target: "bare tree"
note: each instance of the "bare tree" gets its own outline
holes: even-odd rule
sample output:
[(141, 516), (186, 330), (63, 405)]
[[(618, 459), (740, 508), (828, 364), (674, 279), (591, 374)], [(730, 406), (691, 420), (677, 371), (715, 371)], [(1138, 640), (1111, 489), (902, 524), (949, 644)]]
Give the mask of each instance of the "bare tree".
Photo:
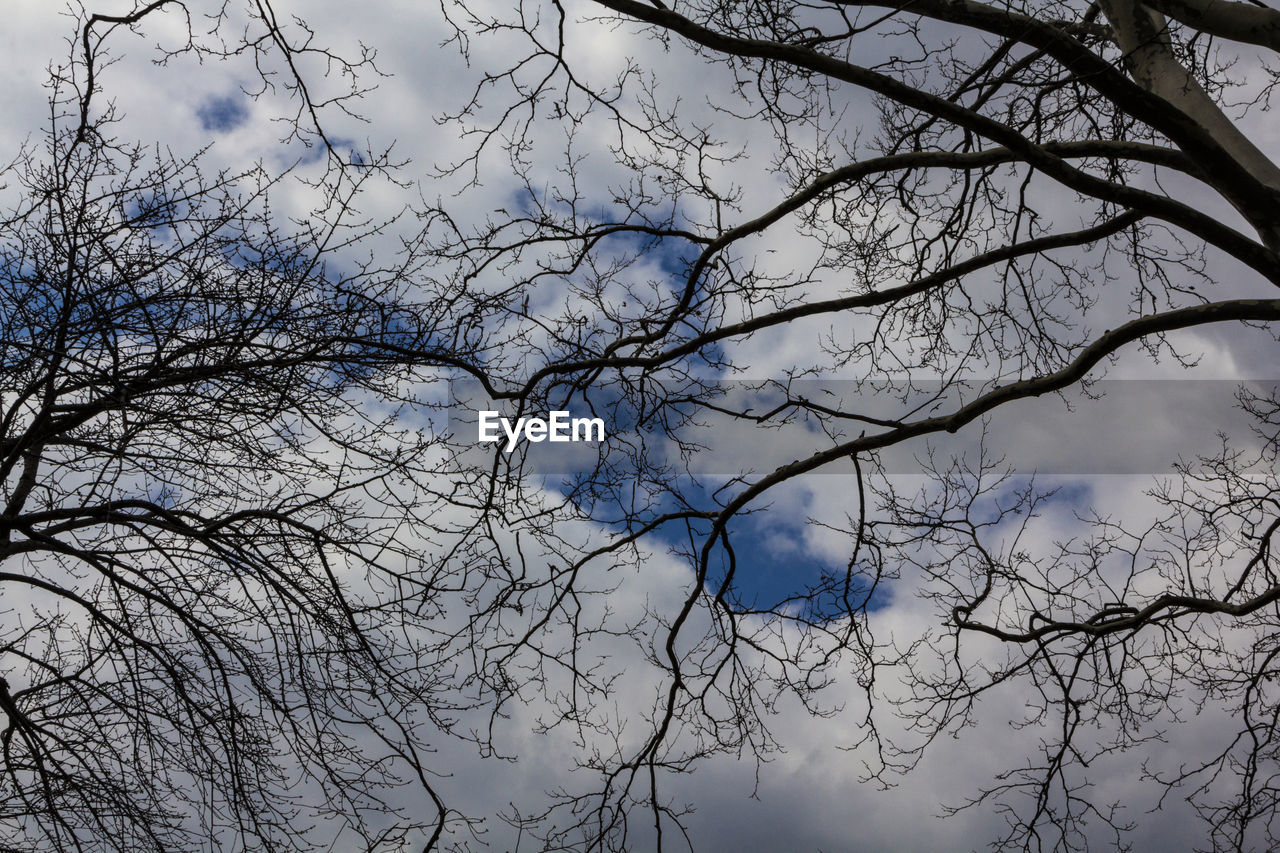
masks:
[[(1177, 333), (1218, 324), (1267, 328), (1280, 317), (1280, 182), (1258, 114), (1268, 106), (1279, 12), (1243, 3), (677, 3), (448, 5), (453, 45), (467, 54), (493, 38), (503, 57), (447, 122), (475, 146), (435, 177), (516, 181), (502, 208), (476, 217), (469, 201), (422, 208), (423, 229), (393, 261), (351, 263), (354, 246), (380, 229), (355, 210), (362, 182), (391, 169), (390, 158), (345, 156), (326, 129), (325, 106), (354, 109), (373, 55), (345, 63), (257, 0), (229, 27), (231, 6), (158, 1), (121, 16), (83, 15), (73, 64), (59, 74), (48, 144), (5, 172), (23, 191), (3, 227), (4, 632), (0, 691), (4, 844), (21, 848), (305, 847), (323, 838), (391, 847), (425, 837), (429, 850), (464, 820), (437, 795), (426, 746), (445, 732), (502, 755), (501, 720), (516, 702), (547, 702), (543, 728), (569, 732), (593, 781), (505, 816), (552, 849), (662, 848), (688, 839), (674, 778), (716, 754), (763, 759), (786, 742), (769, 723), (784, 702), (824, 715), (823, 688), (851, 680), (864, 693), (856, 743), (873, 781), (910, 769), (933, 741), (992, 711), (986, 696), (1011, 688), (1030, 701), (1015, 717), (1039, 746), (948, 806), (998, 808), (1009, 820), (999, 848), (1062, 849), (1125, 845), (1132, 819), (1093, 785), (1108, 756), (1140, 756), (1185, 709), (1229, 707), (1237, 736), (1170, 771), (1152, 764), (1149, 783), (1195, 804), (1215, 849), (1270, 848), (1275, 837), (1277, 579), (1272, 565), (1279, 402), (1268, 388), (1241, 394), (1260, 441), (1181, 466), (1154, 490), (1151, 518), (1082, 515), (1082, 535), (1047, 545), (1032, 529), (1051, 496), (989, 457), (922, 456), (929, 486), (909, 490), (884, 467), (884, 453), (1001, 419), (1009, 403), (1090, 384), (1126, 347), (1190, 364)], [(331, 156), (316, 217), (286, 229), (266, 206), (272, 175), (214, 174), (115, 140), (100, 91), (105, 39), (156, 14), (182, 14), (190, 37), (178, 52), (252, 59), (265, 82), (295, 99), (283, 135), (321, 145)], [(475, 454), (472, 432), (419, 432), (410, 418), (432, 403), (413, 389), (440, 368), (473, 381), (464, 403), (483, 398), (515, 415), (570, 408), (607, 415), (611, 435), (573, 477), (549, 483), (534, 454)], [(849, 559), (771, 596), (761, 591), (746, 526), (806, 473), (844, 469), (852, 484), (838, 515)], [(796, 422), (821, 441), (782, 465), (696, 475), (703, 423), (748, 425), (757, 443)], [(630, 607), (628, 579), (663, 549), (689, 567), (676, 596)], [(878, 631), (877, 612), (887, 589), (929, 601), (935, 618), (914, 641)], [(331, 101), (306, 73), (313, 58), (350, 83)], [(803, 379), (849, 379), (856, 394), (816, 396)], [(651, 671), (617, 671), (617, 644), (634, 644)], [(625, 44), (636, 60), (591, 53), (589, 38)], [(775, 378), (744, 388), (723, 383), (764, 364)], [(793, 360), (784, 344), (807, 331), (818, 343)], [(401, 784), (428, 807), (395, 813)], [(906, 740), (885, 723), (896, 713), (912, 723)]]
[(268, 202), (284, 177), (257, 168), (206, 175), (198, 157), (183, 160), (112, 136), (118, 119), (94, 76), (109, 64), (102, 30), (136, 23), (159, 2), (128, 18), (85, 17), (72, 63), (54, 72), (50, 130), (3, 172), (11, 208), (0, 224), (0, 601), (0, 846), (7, 850), (296, 849), (332, 843), (378, 849), (436, 843), (452, 815), (437, 794), (426, 750), (457, 702), (440, 693), (432, 626), (439, 609), (428, 576), (418, 572), (420, 541), (395, 532), (422, 506), (412, 480), (428, 480), (435, 452), (431, 435), (405, 425), (400, 411), (429, 404), (415, 388), (438, 351), (444, 317), (434, 301), (411, 302), (404, 281), (415, 271), (411, 252), (384, 264), (359, 260), (350, 247), (385, 226), (360, 216), (355, 201), (383, 161), (337, 162), (317, 191), (320, 205), (304, 223), (280, 222)]
[[(426, 240), (485, 328), (500, 331), (504, 348), (485, 357), (484, 394), (518, 412), (593, 406), (619, 426), (590, 467), (528, 513), (530, 457), (498, 454), (470, 503), (510, 528), (537, 534), (552, 555), (535, 578), (492, 543), (483, 628), (505, 612), (507, 641), (470, 641), (484, 652), (478, 670), (500, 700), (540, 684), (560, 700), (561, 725), (602, 728), (604, 744), (584, 753), (599, 783), (563, 795), (546, 813), (514, 816), (554, 847), (664, 846), (680, 834), (682, 810), (664, 784), (708, 754), (768, 755), (770, 710), (790, 696), (821, 714), (821, 687), (852, 678), (867, 694), (862, 744), (875, 780), (912, 767), (930, 741), (984, 714), (983, 695), (1015, 684), (1032, 699), (1019, 723), (1041, 733), (1043, 749), (950, 805), (991, 805), (1009, 816), (997, 848), (1068, 849), (1125, 844), (1132, 820), (1093, 789), (1095, 759), (1142, 752), (1184, 708), (1231, 706), (1239, 734), (1222, 753), (1189, 758), (1172, 777), (1153, 766), (1150, 783), (1192, 800), (1206, 821), (1205, 843), (1221, 849), (1273, 848), (1277, 836), (1275, 674), (1280, 592), (1270, 547), (1276, 530), (1276, 396), (1264, 388), (1241, 397), (1257, 418), (1261, 451), (1232, 449), (1180, 468), (1155, 491), (1156, 518), (1083, 517), (1080, 537), (1054, 547), (1032, 542), (1026, 526), (1048, 499), (1024, 479), (1005, 477), (991, 457), (925, 465), (935, 485), (909, 494), (879, 464), (883, 451), (1000, 418), (1008, 403), (1091, 384), (1125, 348), (1191, 364), (1178, 333), (1220, 323), (1269, 329), (1280, 317), (1280, 178), (1261, 113), (1271, 104), (1280, 13), (1260, 3), (867, 2), (739, 3), (603, 0), (579, 4), (517, 2), (510, 8), (448, 6), (456, 47), (480, 61), (488, 37), (504, 50), (451, 120), (475, 143), (470, 156), (441, 170), (479, 182), (508, 167), (522, 191), (473, 226), (459, 207), (434, 209)], [(856, 479), (845, 507), (849, 562), (773, 600), (761, 601), (742, 538), (747, 519), (805, 474), (840, 468)], [(776, 425), (803, 421), (824, 441), (783, 465), (700, 479), (683, 467), (697, 452), (699, 421), (753, 424), (762, 443)], [(624, 624), (584, 604), (599, 567), (643, 563), (648, 548), (674, 550), (692, 569), (680, 603)], [(615, 685), (576, 665), (603, 634), (629, 634), (663, 674), (640, 738), (600, 716)], [(878, 597), (887, 586), (934, 602), (935, 622), (912, 644), (876, 634)], [(613, 533), (589, 548), (556, 544), (555, 526), (587, 516)], [(777, 378), (758, 385), (776, 404), (745, 403), (721, 382), (763, 365)], [(850, 379), (859, 394), (817, 399), (800, 379)], [(892, 712), (906, 714), (920, 739), (887, 741), (882, 724)], [(818, 342), (794, 362), (785, 353), (802, 329)]]

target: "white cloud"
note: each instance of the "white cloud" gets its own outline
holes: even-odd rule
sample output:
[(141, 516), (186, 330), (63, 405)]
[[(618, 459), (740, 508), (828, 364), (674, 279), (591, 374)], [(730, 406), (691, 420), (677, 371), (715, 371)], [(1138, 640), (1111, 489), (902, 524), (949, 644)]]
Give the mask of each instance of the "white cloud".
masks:
[[(1003, 817), (988, 808), (975, 808), (945, 821), (933, 820), (944, 804), (955, 804), (1036, 747), (1037, 729), (1013, 730), (1025, 707), (1025, 685), (1015, 684), (982, 700), (973, 725), (937, 740), (916, 769), (887, 792), (861, 780), (864, 752), (839, 749), (861, 739), (861, 697), (847, 673), (823, 696), (826, 707), (845, 709), (823, 720), (785, 700), (767, 723), (786, 750), (757, 770), (750, 757), (716, 756), (670, 786), (671, 795), (698, 808), (688, 821), (694, 840), (710, 849), (928, 850), (981, 848), (1003, 828)], [(365, 4), (328, 2), (278, 8), (305, 14), (323, 40), (350, 51), (358, 40), (379, 49), (379, 66), (391, 75), (359, 103), (367, 125), (331, 113), (333, 137), (378, 149), (394, 143), (415, 189), (380, 182), (361, 198), (361, 209), (371, 217), (390, 216), (421, 191), (430, 199), (457, 191), (458, 180), (427, 181), (431, 165), (455, 161), (469, 149), (454, 126), (437, 126), (433, 117), (454, 107), (481, 70), (499, 65), (508, 40), (477, 41), (469, 67), (452, 48), (436, 46), (448, 36), (435, 8), (418, 4)], [(1062, 415), (1056, 399), (1027, 404), (993, 419), (990, 442), (1020, 468), (1058, 471), (1070, 485), (1086, 485), (1100, 512), (1131, 513), (1145, 478), (1099, 477), (1096, 473), (1147, 471), (1178, 452), (1192, 454), (1222, 425), (1222, 385), (1131, 383), (1075, 417)], [(240, 165), (262, 159), (272, 169), (306, 154), (299, 146), (280, 144), (281, 128), (268, 120), (289, 108), (282, 96), (242, 104), (248, 120), (210, 129), (199, 115), (252, 84), (254, 70), (242, 59), (204, 65), (178, 58), (162, 71), (149, 64), (153, 42), (173, 40), (175, 19), (171, 16), (139, 38), (119, 33), (121, 62), (103, 80), (124, 114), (120, 134), (190, 152), (212, 142), (210, 164)], [(529, 690), (497, 724), (496, 751), (519, 759), (480, 758), (472, 745), (441, 739), (436, 766), (451, 775), (439, 784), (453, 807), (491, 817), (485, 840), (497, 850), (514, 844), (513, 834), (491, 818), (514, 803), (523, 812), (536, 811), (555, 787), (583, 790), (594, 781), (574, 766), (601, 739), (566, 726), (535, 734), (562, 702), (563, 672), (549, 677), (547, 694)], [(0, 140), (6, 153), (43, 128), (47, 115), (42, 67), (64, 56), (68, 19), (29, 1), (8, 12), (1, 40), (13, 72), (0, 97), (6, 119)], [(668, 53), (633, 38), (630, 29), (573, 24), (575, 67), (597, 82), (615, 76), (628, 55), (637, 55), (644, 71), (661, 70), (667, 104), (679, 97), (691, 122), (713, 117), (702, 96), (721, 87), (725, 77), (676, 46)], [(796, 557), (838, 566), (848, 555), (847, 514), (855, 511), (848, 476), (814, 476), (774, 493), (772, 512), (786, 520)], [(614, 627), (641, 623), (649, 612), (670, 614), (686, 593), (693, 575), (683, 562), (656, 550), (643, 553), (639, 568), (609, 573), (600, 563), (587, 583), (618, 589), (588, 605), (598, 617), (607, 601)], [(599, 713), (614, 723), (627, 722), (626, 740), (634, 748), (662, 683), (641, 642), (608, 636), (593, 638), (583, 655), (617, 678)], [(1131, 755), (1104, 756), (1089, 774), (1101, 799), (1127, 800), (1139, 849), (1179, 845), (1190, 823), (1185, 809), (1171, 802), (1157, 819), (1148, 814), (1152, 793)], [(761, 377), (824, 358), (814, 341), (829, 330), (865, 334), (869, 324), (814, 320), (736, 344), (732, 356)], [(1269, 337), (1211, 330), (1190, 337), (1189, 348), (1206, 352), (1204, 374), (1225, 379), (1270, 370)], [(585, 206), (607, 202), (606, 188), (620, 177), (605, 153), (616, 140), (607, 120), (589, 122), (574, 144), (588, 156), (580, 168)], [(1168, 726), (1166, 740), (1141, 754), (1168, 768), (1185, 751), (1210, 749), (1226, 730), (1222, 712), (1210, 709)], [(932, 605), (913, 596), (906, 582), (892, 586), (885, 607), (871, 616), (878, 634), (907, 642), (940, 619)], [(726, 428), (719, 437), (729, 459), (720, 475), (801, 457), (810, 451), (811, 432), (792, 445), (775, 437), (763, 450), (757, 432), (735, 437)], [(816, 250), (784, 226), (747, 245), (742, 251), (781, 271), (812, 264)], [(744, 220), (775, 203), (784, 189), (777, 175), (745, 181), (766, 156), (713, 172), (724, 184), (740, 186)], [(512, 204), (513, 186), (496, 152), (482, 162), (481, 183), (457, 207), (478, 222), (490, 210)], [(555, 178), (560, 127), (539, 121), (530, 184), (539, 188)], [(1039, 548), (1078, 534), (1067, 511), (1039, 524), (1030, 538)], [(731, 122), (724, 148), (768, 145), (767, 127), (758, 121)], [(293, 182), (281, 186), (281, 213), (304, 218), (316, 200), (312, 192)], [(1126, 353), (1115, 377), (1183, 375)], [(564, 522), (555, 531), (567, 541), (598, 541), (604, 533), (588, 522)], [(631, 281), (666, 278), (660, 259), (646, 258), (627, 272)], [(551, 283), (532, 305), (549, 311), (573, 300)], [(831, 295), (849, 282), (818, 275), (805, 291)], [(915, 444), (890, 460), (893, 474), (911, 474)], [(1099, 317), (1121, 317), (1129, 294), (1109, 295)], [(880, 716), (886, 737), (911, 739), (900, 719)], [(390, 252), (400, 232), (393, 228), (372, 247)], [(644, 623), (643, 640), (657, 644), (662, 634), (652, 621)], [(544, 578), (549, 568), (542, 556), (532, 559), (534, 576)], [(465, 522), (462, 513), (435, 519), (443, 528)], [(504, 276), (496, 272), (479, 286), (501, 289)], [(896, 693), (893, 670), (885, 671), (886, 693)], [(487, 725), (483, 712), (457, 726)], [(811, 517), (830, 526), (799, 527)], [(970, 429), (956, 443), (976, 441)]]

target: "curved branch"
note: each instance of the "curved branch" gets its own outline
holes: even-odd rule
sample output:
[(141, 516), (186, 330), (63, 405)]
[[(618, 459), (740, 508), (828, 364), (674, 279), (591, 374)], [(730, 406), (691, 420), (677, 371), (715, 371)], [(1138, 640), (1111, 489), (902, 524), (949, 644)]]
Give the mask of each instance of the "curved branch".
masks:
[(1256, 6), (1233, 0), (1145, 0), (1145, 4), (1188, 26), (1218, 37), (1268, 48), (1280, 52), (1280, 11), (1263, 6)]
[[(599, 4), (636, 19), (676, 33), (697, 44), (730, 55), (779, 61), (857, 86), (941, 118), (1010, 148), (1023, 160), (1070, 189), (1126, 206), (1142, 208), (1230, 253), (1280, 286), (1280, 256), (1270, 248), (1264, 248), (1205, 214), (1190, 209), (1166, 197), (1115, 184), (1079, 170), (1009, 126), (953, 102), (883, 74), (801, 46), (723, 34), (670, 11), (659, 10), (634, 0), (596, 0)], [(1166, 135), (1206, 171), (1216, 187), (1265, 237), (1279, 222), (1280, 192), (1262, 183), (1198, 123), (1117, 71), (1114, 67), (1056, 27), (1016, 13), (967, 1), (911, 0), (912, 12), (1010, 37), (1044, 50), (1079, 78), (1122, 109)]]

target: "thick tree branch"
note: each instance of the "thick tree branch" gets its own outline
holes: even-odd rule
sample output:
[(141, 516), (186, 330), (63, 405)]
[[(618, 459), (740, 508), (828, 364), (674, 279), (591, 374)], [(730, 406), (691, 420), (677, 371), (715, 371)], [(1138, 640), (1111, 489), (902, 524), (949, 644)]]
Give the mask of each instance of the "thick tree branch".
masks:
[[(615, 11), (674, 32), (698, 44), (730, 55), (777, 60), (867, 89), (946, 120), (1009, 148), (1026, 162), (1067, 187), (1095, 197), (1142, 210), (1185, 229), (1230, 253), (1280, 286), (1280, 258), (1274, 250), (1253, 243), (1208, 215), (1196, 213), (1166, 197), (1115, 184), (1081, 171), (1003, 123), (884, 74), (800, 46), (731, 35), (707, 28), (678, 14), (654, 8), (634, 0), (594, 0)], [(1204, 170), (1219, 191), (1239, 209), (1249, 212), (1247, 220), (1265, 236), (1280, 218), (1280, 192), (1263, 183), (1236, 160), (1205, 128), (1138, 86), (1060, 30), (1029, 17), (967, 1), (912, 0), (915, 12), (1013, 37), (1046, 50), (1086, 83), (1138, 118), (1165, 133)]]
[(1230, 0), (1147, 0), (1146, 5), (1188, 26), (1217, 37), (1264, 47), (1280, 52), (1280, 11), (1268, 7)]

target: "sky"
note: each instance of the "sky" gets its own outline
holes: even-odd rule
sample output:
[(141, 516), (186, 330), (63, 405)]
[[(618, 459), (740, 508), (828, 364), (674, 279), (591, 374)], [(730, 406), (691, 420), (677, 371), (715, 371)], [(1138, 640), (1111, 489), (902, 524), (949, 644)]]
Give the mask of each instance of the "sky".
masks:
[[(978, 806), (944, 819), (941, 813), (1040, 748), (1039, 732), (1015, 726), (1031, 698), (1015, 683), (983, 698), (971, 725), (953, 727), (929, 747), (915, 768), (886, 787), (866, 781), (867, 753), (853, 747), (864, 736), (864, 702), (851, 664), (821, 696), (822, 718), (784, 699), (766, 720), (781, 749), (759, 767), (750, 756), (716, 755), (670, 783), (671, 798), (695, 806), (685, 823), (698, 850), (914, 851), (983, 849), (1004, 830), (1005, 817), (994, 807)], [(1272, 339), (1261, 331), (1209, 327), (1177, 338), (1200, 361), (1193, 371), (1128, 350), (1108, 371), (1101, 402), (1052, 397), (1020, 404), (956, 435), (897, 448), (885, 456), (885, 469), (903, 489), (925, 487), (920, 461), (928, 453), (974, 459), (980, 444), (996, 448), (1018, 472), (1008, 489), (1037, 472), (1037, 483), (1060, 490), (1023, 534), (1028, 550), (1046, 552), (1082, 536), (1077, 516), (1088, 511), (1139, 520), (1154, 512), (1142, 496), (1173, 459), (1212, 452), (1222, 431), (1237, 446), (1250, 447), (1247, 422), (1230, 413), (1236, 380), (1274, 379)], [(464, 159), (470, 142), (436, 117), (458, 109), (485, 71), (500, 67), (512, 47), (502, 34), (473, 41), (463, 57), (434, 4), (301, 1), (275, 4), (281, 15), (300, 14), (323, 42), (352, 56), (362, 44), (376, 50), (377, 84), (356, 103), (361, 120), (331, 110), (324, 115), (329, 135), (339, 146), (393, 152), (401, 182), (375, 181), (361, 198), (361, 211), (372, 220), (392, 217), (421, 200), (445, 199), (458, 216), (481, 223), (492, 211), (520, 205), (527, 195), (496, 151), (480, 159), (474, 172), (439, 176), (437, 167)], [(103, 73), (104, 97), (120, 110), (119, 135), (186, 153), (204, 149), (209, 170), (261, 162), (271, 171), (296, 165), (299, 177), (319, 175), (322, 163), (277, 120), (291, 108), (282, 89), (255, 100), (256, 70), (246, 57), (199, 61), (179, 55), (162, 68), (153, 63), (156, 48), (176, 44), (177, 16), (167, 16), (113, 42), (120, 61)], [(495, 816), (503, 811), (537, 812), (550, 789), (590, 786), (588, 776), (574, 767), (585, 751), (572, 732), (539, 729), (554, 704), (532, 696), (499, 724), (498, 745), (514, 762), (484, 756), (471, 744), (442, 737), (437, 743), (441, 794), (458, 810), (487, 818), (477, 849), (533, 849)], [(798, 479), (770, 496), (768, 512), (745, 517), (734, 528), (744, 593), (765, 601), (782, 599), (822, 571), (842, 568), (850, 553), (847, 527), (854, 484), (848, 468)], [(629, 30), (584, 24), (570, 27), (573, 66), (589, 81), (608, 81), (630, 60), (687, 108), (690, 121), (719, 121), (728, 147), (763, 145), (764, 132), (725, 118), (707, 105), (728, 79), (675, 42), (667, 51)], [(9, 75), (0, 97), (0, 161), (39, 141), (48, 119), (46, 67), (64, 60), (71, 19), (49, 3), (21, 0), (7, 10), (0, 46)], [(805, 457), (828, 439), (802, 423), (768, 436), (711, 418), (700, 433), (707, 446), (690, 465), (705, 494), (735, 476)], [(1180, 849), (1196, 824), (1188, 806), (1175, 798), (1154, 818), (1155, 793), (1132, 756), (1102, 756), (1091, 773), (1101, 796), (1124, 801), (1137, 850)], [(790, 368), (822, 358), (822, 336), (845, 332), (824, 320), (791, 325), (729, 346), (728, 355), (743, 371), (723, 381), (731, 393), (752, 393), (743, 381), (782, 378)], [(617, 585), (609, 600), (621, 619), (675, 609), (691, 579), (688, 566), (666, 549), (676, 541), (657, 537), (646, 546), (639, 572), (592, 581)], [(623, 678), (611, 700), (618, 720), (641, 721), (652, 704), (655, 675), (636, 643), (608, 637), (594, 641), (591, 654)], [(1223, 709), (1211, 707), (1165, 719), (1164, 741), (1141, 754), (1151, 767), (1169, 767), (1228, 732)], [(933, 603), (913, 595), (910, 570), (878, 592), (874, 610), (879, 636), (915, 637), (940, 618)], [(571, 146), (582, 154), (582, 179), (588, 199), (609, 183), (614, 140), (607, 124), (587, 122)], [(753, 241), (750, 250), (779, 269), (812, 263), (814, 248), (793, 229), (778, 228)], [(745, 211), (765, 208), (780, 196), (781, 183), (746, 160), (736, 181)], [(665, 247), (645, 256), (632, 274), (670, 285), (689, 247)], [(306, 218), (316, 198), (300, 180), (283, 185), (273, 202), (280, 217)], [(530, 129), (540, 155), (566, 145), (555, 122), (539, 122)], [(1227, 264), (1217, 266), (1227, 293), (1255, 293), (1252, 278)], [(596, 540), (616, 529), (586, 518), (564, 526), (564, 536)], [(342, 90), (315, 62), (302, 70), (320, 97)], [(813, 390), (830, 395), (863, 393), (846, 376), (832, 374)], [(393, 227), (359, 251), (394, 252), (400, 233)], [(878, 719), (906, 743), (919, 736), (890, 713)], [(900, 693), (892, 667), (881, 676), (886, 699)], [(474, 115), (477, 125), (492, 120), (500, 92)], [(530, 173), (551, 182), (556, 164), (537, 160)], [(120, 10), (130, 4), (89, 2), (93, 10)], [(553, 291), (546, 296), (548, 311), (567, 297)], [(549, 475), (539, 486), (554, 495), (558, 477)], [(815, 295), (837, 286), (815, 277)], [(1121, 298), (1109, 310), (1119, 319), (1127, 308)], [(468, 837), (453, 828), (449, 839), (460, 844)], [(855, 96), (847, 109), (870, 109)], [(548, 462), (542, 472), (569, 474)]]

